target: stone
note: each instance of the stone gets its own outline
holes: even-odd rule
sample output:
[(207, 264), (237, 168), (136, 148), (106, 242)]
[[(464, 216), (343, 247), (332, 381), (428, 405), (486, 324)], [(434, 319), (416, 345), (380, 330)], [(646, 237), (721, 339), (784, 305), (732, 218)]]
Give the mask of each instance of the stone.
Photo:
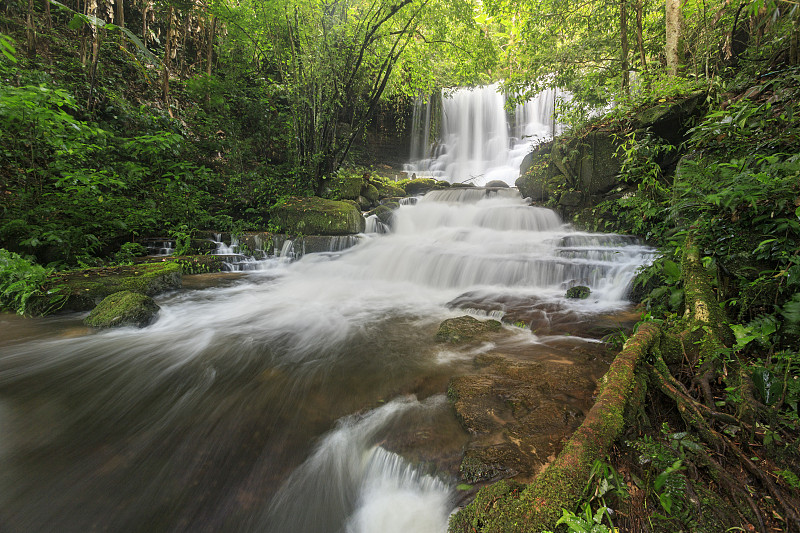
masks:
[(378, 190), (374, 184), (368, 184), (363, 194), (363, 196), (369, 200), (372, 205), (377, 204), (380, 195)]
[(487, 188), (509, 188), (509, 185), (505, 182), (501, 180), (491, 180), (484, 186)]
[(565, 297), (569, 299), (587, 299), (591, 293), (590, 288), (586, 286), (578, 285), (569, 288), (566, 292)]
[(141, 328), (147, 326), (155, 320), (160, 308), (150, 297), (140, 293), (129, 291), (119, 291), (108, 296), (99, 303), (83, 322), (88, 326), (96, 328), (105, 328), (129, 326), (133, 326)]
[(365, 222), (360, 211), (350, 203), (325, 199), (317, 197), (292, 197), (284, 203), (274, 207), (271, 212), (270, 221), (281, 228), (287, 233), (294, 235), (345, 235), (363, 232), (365, 228)]
[(481, 321), (469, 316), (465, 316), (449, 319), (442, 322), (436, 335), (436, 341), (454, 344), (459, 344), (484, 339), (488, 334), (496, 332), (501, 329), (501, 322), (494, 320)]
[(326, 186), (330, 191), (330, 195), (342, 199), (356, 200), (361, 193), (364, 185), (364, 179), (359, 176), (352, 176), (338, 175), (326, 180)]
[(406, 182), (403, 186), (406, 195), (412, 196), (425, 193), (438, 188), (436, 180), (429, 178), (417, 178)]
[(181, 287), (183, 267), (176, 261), (177, 257), (171, 257), (155, 263), (126, 266), (90, 268), (54, 274), (51, 279), (52, 285), (64, 285), (67, 289), (61, 293), (68, 295), (63, 310), (84, 311), (91, 310), (107, 296), (120, 291), (130, 291), (152, 296)]
[(392, 198), (405, 196), (405, 192), (402, 188), (395, 185), (381, 182), (373, 182), (378, 191), (380, 199)]

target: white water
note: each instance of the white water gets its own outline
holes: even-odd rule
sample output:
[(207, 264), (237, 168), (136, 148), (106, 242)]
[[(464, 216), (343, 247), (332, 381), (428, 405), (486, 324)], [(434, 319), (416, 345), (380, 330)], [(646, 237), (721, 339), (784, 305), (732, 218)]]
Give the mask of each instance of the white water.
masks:
[(417, 102), (413, 113), (410, 161), (404, 170), (419, 177), (429, 176), (453, 182), (467, 182), (482, 186), (493, 180), (501, 180), (512, 187), (518, 177), (521, 162), (534, 145), (551, 138), (556, 128), (552, 120), (555, 92), (551, 90), (542, 93), (508, 113), (505, 109), (506, 98), (498, 91), (498, 84), (488, 86), (456, 89), (448, 96), (443, 98), (441, 105), (440, 130), (432, 142), (430, 137), (432, 105), (431, 99)]

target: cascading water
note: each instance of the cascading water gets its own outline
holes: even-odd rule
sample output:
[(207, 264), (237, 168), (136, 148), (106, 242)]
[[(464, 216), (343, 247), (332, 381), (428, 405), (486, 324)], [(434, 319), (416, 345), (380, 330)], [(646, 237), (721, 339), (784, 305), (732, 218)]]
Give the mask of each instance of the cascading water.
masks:
[[(142, 331), (128, 328), (91, 333), (80, 325), (81, 314), (29, 322), (0, 314), (0, 451), (0, 528), (4, 531), (264, 531), (282, 533), (406, 531), (442, 533), (455, 502), (454, 487), (460, 454), (468, 437), (458, 425), (443, 395), (450, 376), (472, 367), (474, 354), (504, 348), (502, 344), (444, 348), (432, 341), (439, 321), (471, 311), (500, 317), (512, 311), (508, 301), (521, 298), (554, 312), (588, 317), (626, 307), (625, 289), (637, 268), (650, 260), (650, 250), (620, 237), (575, 232), (548, 209), (528, 207), (515, 191), (438, 191), (396, 210), (392, 233), (362, 239), (355, 247), (335, 253), (309, 254), (294, 262), (269, 259), (271, 269), (251, 272), (228, 286), (175, 293), (159, 298), (160, 319)], [(532, 355), (547, 348), (548, 339), (517, 328), (508, 329), (516, 349)], [(587, 301), (567, 301), (563, 290), (573, 283), (587, 284), (594, 291)], [(582, 342), (577, 328), (569, 342)]]
[(403, 170), (418, 177), (429, 176), (453, 182), (467, 182), (481, 186), (493, 180), (501, 180), (512, 186), (519, 175), (520, 164), (533, 145), (552, 137), (558, 128), (551, 119), (556, 95), (554, 90), (549, 90), (518, 106), (510, 114), (505, 108), (506, 99), (498, 90), (498, 84), (488, 86), (457, 89), (441, 99), (438, 135), (431, 142), (431, 116), (433, 112), (434, 99), (418, 100), (413, 110), (410, 162)]

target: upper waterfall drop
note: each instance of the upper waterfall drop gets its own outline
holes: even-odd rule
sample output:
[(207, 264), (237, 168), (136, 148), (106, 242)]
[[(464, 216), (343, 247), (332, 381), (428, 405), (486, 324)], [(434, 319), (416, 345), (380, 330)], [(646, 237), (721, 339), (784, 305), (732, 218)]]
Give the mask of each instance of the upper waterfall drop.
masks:
[(441, 99), (438, 133), (431, 140), (431, 124), (434, 119), (434, 99), (418, 100), (413, 111), (410, 162), (404, 168), (408, 173), (456, 182), (484, 185), (493, 180), (501, 180), (512, 186), (519, 175), (520, 164), (533, 145), (552, 137), (557, 127), (553, 119), (556, 90), (547, 90), (509, 112), (505, 109), (506, 98), (499, 90), (499, 84), (471, 88), (459, 88)]

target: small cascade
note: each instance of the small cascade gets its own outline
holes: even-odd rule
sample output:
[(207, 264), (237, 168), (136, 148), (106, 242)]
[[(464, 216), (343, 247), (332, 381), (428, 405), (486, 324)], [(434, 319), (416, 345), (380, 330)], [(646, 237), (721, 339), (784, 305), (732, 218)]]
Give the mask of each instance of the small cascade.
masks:
[(153, 239), (142, 239), (141, 241), (147, 249), (147, 254), (153, 256), (168, 256), (173, 254), (175, 245), (175, 241), (173, 240), (162, 238), (157, 238)]
[(440, 132), (432, 142), (430, 136), (433, 99), (417, 100), (413, 111), (411, 159), (404, 169), (409, 174), (416, 173), (418, 177), (433, 177), (447, 181), (483, 185), (493, 180), (500, 180), (512, 185), (518, 177), (520, 163), (534, 145), (552, 138), (559, 128), (552, 120), (556, 95), (554, 90), (545, 91), (523, 104), (518, 105), (510, 115), (505, 109), (506, 99), (499, 89), (498, 84), (472, 88), (459, 88), (441, 99)]
[(390, 227), (380, 221), (376, 215), (371, 215), (365, 218), (366, 223), (365, 230), (365, 234), (385, 234), (391, 231)]

